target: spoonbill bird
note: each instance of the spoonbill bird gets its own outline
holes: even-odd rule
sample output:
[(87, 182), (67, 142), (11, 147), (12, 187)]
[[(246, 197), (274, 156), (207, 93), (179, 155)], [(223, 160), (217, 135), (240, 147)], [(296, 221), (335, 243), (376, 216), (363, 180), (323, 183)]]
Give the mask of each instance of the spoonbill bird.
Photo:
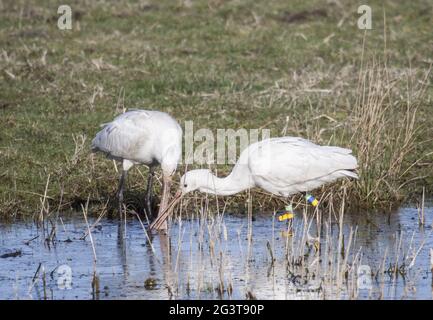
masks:
[[(167, 207), (171, 209), (184, 194), (196, 190), (202, 192), (225, 196), (234, 194), (253, 187), (258, 187), (278, 196), (286, 197), (301, 192), (305, 192), (344, 177), (359, 178), (354, 171), (357, 167), (357, 159), (351, 155), (351, 150), (332, 146), (319, 146), (305, 139), (296, 137), (280, 137), (263, 140), (252, 144), (242, 152), (231, 173), (225, 178), (216, 177), (207, 169), (200, 169), (187, 172), (181, 177), (180, 188), (173, 200)], [(164, 223), (171, 210), (165, 210), (153, 223), (151, 227), (157, 228)]]
[[(152, 182), (156, 165), (161, 165), (163, 177), (163, 190), (158, 215), (164, 211), (168, 203), (171, 183), (171, 178), (175, 171), (181, 155), (182, 129), (175, 119), (168, 114), (160, 111), (140, 110), (131, 110), (118, 116), (111, 122), (102, 125), (102, 130), (98, 132), (92, 142), (91, 148), (93, 152), (101, 152), (107, 155), (108, 158), (121, 161), (123, 169), (119, 180), (119, 185), (117, 193), (119, 201), (119, 212), (122, 212), (124, 186), (128, 170), (135, 164), (144, 164), (149, 166), (149, 171), (145, 201), (147, 215), (151, 215)], [(167, 224), (161, 223), (158, 229), (165, 229)]]

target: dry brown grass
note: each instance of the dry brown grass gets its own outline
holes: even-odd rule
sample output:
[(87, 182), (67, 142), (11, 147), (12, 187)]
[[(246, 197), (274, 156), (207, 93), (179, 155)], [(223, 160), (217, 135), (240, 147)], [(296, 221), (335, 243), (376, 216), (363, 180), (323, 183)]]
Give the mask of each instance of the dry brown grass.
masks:
[(393, 207), (404, 199), (402, 188), (406, 185), (425, 176), (414, 176), (412, 170), (414, 166), (430, 154), (428, 151), (418, 155), (415, 159), (409, 155), (416, 153), (418, 149), (422, 149), (422, 143), (427, 140), (425, 128), (420, 124), (418, 111), (420, 104), (424, 101), (430, 73), (430, 69), (423, 73), (410, 71), (395, 73), (388, 69), (385, 63), (372, 59), (365, 66), (361, 66), (353, 115), (351, 122), (352, 137), (351, 142), (359, 162), (359, 179), (353, 193), (361, 205), (371, 207)]

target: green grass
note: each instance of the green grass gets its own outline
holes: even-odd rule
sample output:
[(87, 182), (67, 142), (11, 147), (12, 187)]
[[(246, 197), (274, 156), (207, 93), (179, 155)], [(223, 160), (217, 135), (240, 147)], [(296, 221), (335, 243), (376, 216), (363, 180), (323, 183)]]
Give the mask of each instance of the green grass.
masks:
[[(357, 29), (357, 1), (341, 1), (339, 5), (320, 1), (191, 1), (191, 7), (181, 1), (69, 1), (75, 16), (72, 31), (60, 31), (57, 27), (57, 8), (60, 1), (4, 1), (0, 2), (0, 171), (0, 209), (3, 216), (38, 213), (48, 174), (50, 182), (47, 194), (52, 207), (58, 204), (62, 191), (64, 206), (90, 198), (103, 203), (115, 191), (117, 179), (112, 163), (101, 156), (92, 158), (89, 152), (89, 143), (101, 124), (110, 120), (123, 108), (156, 109), (169, 112), (182, 123), (193, 119), (195, 128), (269, 128), (274, 136), (280, 135), (290, 116), (286, 134), (304, 136), (322, 144), (332, 143), (358, 150), (350, 141), (350, 130), (361, 60), (364, 31)], [(412, 81), (419, 83), (431, 63), (431, 28), (433, 21), (429, 1), (370, 1), (373, 11), (373, 29), (365, 33), (364, 61), (387, 58), (387, 67), (399, 81), (392, 111), (392, 119), (402, 119), (407, 88), (403, 74), (410, 67), (413, 71)], [(423, 159), (395, 184), (402, 184), (418, 176), (396, 195), (385, 195), (378, 203), (409, 200), (424, 186), (431, 195), (433, 180), (431, 173), (433, 142), (431, 109), (433, 91), (429, 77), (426, 92), (418, 106), (416, 148), (405, 157), (404, 166), (408, 166), (417, 159)], [(326, 10), (326, 16), (305, 15), (305, 19), (289, 23), (282, 21), (285, 15), (318, 9)], [(129, 181), (130, 190), (143, 191), (144, 180), (135, 169)], [(85, 143), (73, 162), (75, 146), (73, 136), (86, 136)], [(308, 92), (303, 89), (333, 89), (331, 94)], [(384, 28), (383, 9), (386, 14), (386, 55), (384, 47)], [(337, 123), (316, 116), (323, 114), (335, 119)], [(366, 206), (375, 205), (364, 200)]]

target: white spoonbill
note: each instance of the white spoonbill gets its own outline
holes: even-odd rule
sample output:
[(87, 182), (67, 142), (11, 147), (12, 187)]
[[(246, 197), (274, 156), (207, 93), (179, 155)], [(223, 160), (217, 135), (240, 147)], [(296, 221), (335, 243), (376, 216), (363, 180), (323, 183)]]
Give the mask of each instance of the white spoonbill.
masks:
[[(187, 172), (181, 177), (180, 188), (172, 202), (166, 208), (172, 208), (182, 195), (195, 190), (202, 192), (225, 196), (232, 195), (247, 189), (258, 187), (278, 196), (286, 197), (301, 192), (305, 192), (344, 177), (359, 178), (354, 171), (357, 167), (357, 159), (351, 155), (351, 150), (332, 146), (319, 146), (305, 139), (296, 137), (281, 137), (263, 140), (252, 144), (242, 152), (231, 173), (225, 178), (216, 177), (207, 169), (200, 169)], [(164, 223), (171, 210), (165, 210), (154, 222), (151, 227), (157, 228)]]
[[(92, 142), (91, 148), (94, 152), (99, 151), (107, 155), (108, 158), (117, 160), (122, 162), (122, 173), (120, 177), (117, 195), (119, 200), (119, 212), (122, 212), (123, 197), (124, 185), (128, 170), (135, 164), (144, 164), (149, 166), (149, 172), (145, 202), (147, 214), (151, 217), (151, 204), (152, 182), (155, 166), (161, 165), (163, 177), (163, 190), (158, 215), (164, 211), (168, 203), (171, 182), (171, 178), (175, 171), (181, 155), (182, 129), (175, 119), (168, 114), (160, 111), (140, 110), (131, 110), (118, 116), (111, 122), (102, 125), (102, 130), (98, 132)], [(161, 223), (158, 229), (165, 229), (167, 224)]]

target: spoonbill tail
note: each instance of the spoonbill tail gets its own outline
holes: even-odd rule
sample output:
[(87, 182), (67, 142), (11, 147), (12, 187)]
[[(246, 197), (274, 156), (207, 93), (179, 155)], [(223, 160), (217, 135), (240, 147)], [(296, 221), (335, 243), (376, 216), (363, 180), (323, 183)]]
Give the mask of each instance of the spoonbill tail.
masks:
[[(200, 169), (187, 172), (181, 177), (180, 188), (173, 200), (167, 207), (171, 209), (180, 199), (184, 194), (197, 190), (201, 192), (225, 196), (232, 195), (254, 187), (258, 187), (268, 192), (279, 196), (286, 197), (301, 192), (305, 192), (344, 177), (359, 178), (354, 171), (357, 167), (357, 159), (351, 154), (351, 150), (332, 146), (319, 146), (306, 139), (295, 137), (281, 137), (263, 140), (252, 144), (242, 152), (231, 173), (225, 178), (216, 177), (207, 169)], [(164, 223), (171, 210), (166, 210), (154, 222), (151, 227), (157, 228)]]
[[(91, 148), (93, 152), (101, 152), (107, 155), (108, 158), (121, 161), (123, 169), (119, 181), (119, 185), (117, 194), (119, 201), (119, 212), (122, 213), (124, 185), (128, 170), (135, 164), (144, 164), (149, 166), (149, 172), (145, 200), (146, 210), (149, 216), (151, 216), (152, 183), (155, 167), (161, 165), (163, 177), (163, 191), (158, 216), (164, 211), (168, 203), (172, 176), (176, 169), (181, 155), (182, 129), (175, 119), (166, 113), (158, 111), (140, 110), (131, 110), (118, 116), (111, 122), (102, 125), (102, 130), (98, 132), (92, 142)], [(160, 223), (158, 229), (166, 229), (166, 223)]]

